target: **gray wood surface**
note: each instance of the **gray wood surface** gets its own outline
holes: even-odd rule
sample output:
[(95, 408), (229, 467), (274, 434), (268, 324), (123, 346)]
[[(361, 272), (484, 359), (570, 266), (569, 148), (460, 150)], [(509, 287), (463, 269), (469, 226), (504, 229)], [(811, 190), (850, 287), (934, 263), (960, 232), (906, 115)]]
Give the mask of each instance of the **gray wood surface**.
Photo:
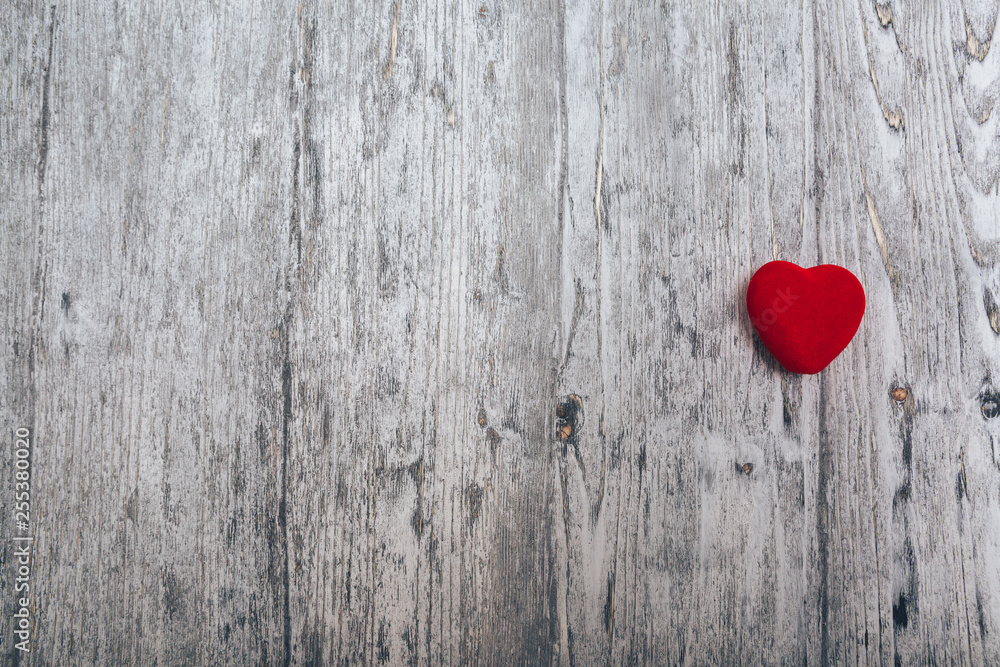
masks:
[[(1000, 665), (1000, 49), (991, 47), (1000, 6), (993, 0), (738, 2), (522, 0), (253, 3), (87, 2), (0, 5), (0, 251), (4, 260), (1, 497), (0, 654), (7, 665), (371, 664)], [(788, 375), (755, 340), (741, 299), (751, 272), (771, 259), (845, 265), (864, 283), (869, 305), (857, 338), (820, 376)], [(14, 433), (31, 429), (31, 654), (14, 649)]]

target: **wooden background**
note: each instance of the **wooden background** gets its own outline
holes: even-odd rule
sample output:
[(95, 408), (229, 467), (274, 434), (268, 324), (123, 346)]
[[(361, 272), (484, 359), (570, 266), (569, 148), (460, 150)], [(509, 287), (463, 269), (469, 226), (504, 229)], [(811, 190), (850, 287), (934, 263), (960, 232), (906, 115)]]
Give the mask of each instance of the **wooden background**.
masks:
[[(245, 2), (67, 2), (4, 2), (0, 11), (0, 194), (3, 318), (2, 462), (0, 652), (6, 665), (482, 664), (763, 664), (1000, 665), (1000, 48), (991, 48), (1000, 6), (995, 0), (724, 2), (598, 0)], [(770, 259), (845, 265), (862, 279), (870, 304), (858, 335), (843, 355), (817, 377), (786, 374), (755, 340), (741, 299), (752, 271)], [(25, 656), (13, 649), (13, 439), (19, 425), (32, 429), (32, 648)]]

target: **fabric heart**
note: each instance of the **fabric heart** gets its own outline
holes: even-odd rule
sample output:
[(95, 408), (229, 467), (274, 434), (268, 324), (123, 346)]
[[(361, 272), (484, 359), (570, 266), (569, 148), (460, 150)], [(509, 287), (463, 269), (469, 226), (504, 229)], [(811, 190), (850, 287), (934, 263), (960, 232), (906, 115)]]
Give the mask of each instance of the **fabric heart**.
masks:
[(858, 329), (865, 310), (865, 294), (862, 286), (854, 274), (841, 266), (823, 265), (805, 269), (786, 261), (773, 261), (764, 265), (753, 275), (747, 288), (746, 303), (751, 322), (760, 339), (776, 359), (790, 372), (804, 374), (817, 374), (830, 364), (850, 342)]

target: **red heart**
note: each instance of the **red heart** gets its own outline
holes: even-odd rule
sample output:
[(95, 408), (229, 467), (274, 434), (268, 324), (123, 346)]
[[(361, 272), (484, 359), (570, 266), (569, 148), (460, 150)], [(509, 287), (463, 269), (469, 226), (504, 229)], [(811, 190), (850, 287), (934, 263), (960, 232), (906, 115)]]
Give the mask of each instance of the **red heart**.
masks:
[(828, 264), (805, 269), (786, 261), (772, 261), (761, 267), (751, 278), (746, 295), (747, 309), (753, 326), (762, 342), (777, 360), (791, 373), (817, 374), (831, 363), (850, 342), (858, 329), (865, 309), (865, 294), (862, 286), (854, 274), (842, 267)]

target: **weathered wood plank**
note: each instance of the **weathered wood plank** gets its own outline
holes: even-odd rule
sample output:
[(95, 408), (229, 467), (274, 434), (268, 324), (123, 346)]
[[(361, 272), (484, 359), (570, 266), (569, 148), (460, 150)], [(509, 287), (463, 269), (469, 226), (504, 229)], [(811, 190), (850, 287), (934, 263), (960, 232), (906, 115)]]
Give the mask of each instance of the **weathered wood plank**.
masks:
[[(4, 664), (469, 664), (967, 664), (1000, 663), (1000, 190), (1000, 53), (991, 47), (997, 3), (715, 3), (552, 0), (499, 4), (395, 1), (191, 8), (181, 5), (12, 4), (3, 8), (2, 170), (6, 384), (0, 411), (6, 432), (32, 429), (32, 654), (13, 648), (13, 517), (1, 521)], [(754, 338), (741, 301), (752, 270), (775, 257), (810, 265), (832, 261), (852, 269), (865, 284), (869, 307), (856, 340), (826, 372), (808, 378), (785, 373)], [(14, 478), (0, 475), (4, 507), (13, 506)]]

